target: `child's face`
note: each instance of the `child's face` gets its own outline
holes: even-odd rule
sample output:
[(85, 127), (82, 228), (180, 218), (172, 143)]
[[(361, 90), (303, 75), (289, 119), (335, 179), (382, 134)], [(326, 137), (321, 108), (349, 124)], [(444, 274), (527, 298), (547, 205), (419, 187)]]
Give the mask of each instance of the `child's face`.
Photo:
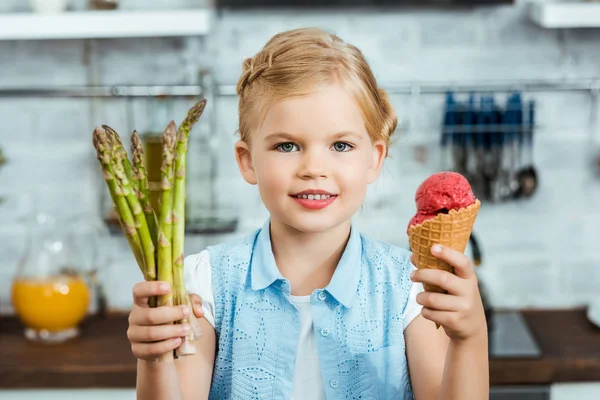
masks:
[(360, 109), (356, 103), (341, 86), (336, 84), (314, 92), (308, 96), (284, 100), (271, 106), (261, 127), (253, 134), (251, 147), (240, 141), (236, 146), (236, 155), (241, 172), (247, 182), (258, 185), (262, 200), (271, 214), (271, 218), (302, 232), (321, 232), (347, 222), (363, 203), (367, 186), (377, 178), (385, 155), (385, 143), (373, 142), (366, 130)]

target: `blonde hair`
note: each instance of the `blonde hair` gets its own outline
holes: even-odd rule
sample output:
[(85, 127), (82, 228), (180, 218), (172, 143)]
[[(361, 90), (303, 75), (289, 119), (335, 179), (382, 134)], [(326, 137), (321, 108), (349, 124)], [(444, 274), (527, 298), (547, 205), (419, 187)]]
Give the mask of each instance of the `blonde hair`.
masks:
[(345, 42), (335, 35), (317, 28), (303, 28), (282, 32), (272, 37), (256, 56), (245, 59), (243, 63), (243, 72), (237, 84), (237, 92), (240, 97), (239, 104), (239, 131), (241, 139), (247, 143), (251, 142), (251, 132), (259, 128), (270, 104), (288, 98), (310, 94), (317, 87), (327, 85), (337, 81), (353, 95), (362, 113), (366, 129), (372, 140), (383, 140), (389, 148), (390, 138), (397, 126), (397, 117), (386, 92), (378, 86), (375, 78), (365, 58), (359, 49)]

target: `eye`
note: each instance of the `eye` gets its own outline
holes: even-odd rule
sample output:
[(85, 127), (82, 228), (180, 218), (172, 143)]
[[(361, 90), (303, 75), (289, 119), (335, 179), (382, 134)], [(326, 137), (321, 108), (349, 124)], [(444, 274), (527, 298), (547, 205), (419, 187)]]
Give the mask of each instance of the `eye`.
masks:
[(346, 152), (354, 148), (353, 147), (353, 146), (348, 143), (344, 142), (336, 142), (335, 144), (334, 142), (333, 149), (337, 152)]
[(290, 142), (286, 142), (286, 143), (279, 144), (276, 148), (278, 151), (283, 152), (290, 152), (294, 151), (297, 147), (294, 143)]

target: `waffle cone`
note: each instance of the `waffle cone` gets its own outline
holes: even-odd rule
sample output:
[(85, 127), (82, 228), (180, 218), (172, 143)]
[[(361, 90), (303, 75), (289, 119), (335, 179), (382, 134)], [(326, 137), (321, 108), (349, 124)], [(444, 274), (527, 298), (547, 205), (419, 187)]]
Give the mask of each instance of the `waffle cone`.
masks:
[[(448, 214), (439, 214), (434, 218), (427, 220), (420, 224), (411, 226), (408, 233), (410, 247), (414, 255), (415, 265), (418, 269), (426, 268), (444, 270), (454, 273), (454, 268), (446, 262), (434, 257), (431, 253), (431, 248), (433, 244), (440, 244), (444, 246), (449, 247), (461, 252), (464, 252), (473, 228), (474, 223), (480, 208), (480, 202), (476, 199), (472, 205), (458, 210), (450, 210)], [(439, 287), (434, 285), (424, 284), (424, 289), (431, 292), (446, 293), (446, 291)]]

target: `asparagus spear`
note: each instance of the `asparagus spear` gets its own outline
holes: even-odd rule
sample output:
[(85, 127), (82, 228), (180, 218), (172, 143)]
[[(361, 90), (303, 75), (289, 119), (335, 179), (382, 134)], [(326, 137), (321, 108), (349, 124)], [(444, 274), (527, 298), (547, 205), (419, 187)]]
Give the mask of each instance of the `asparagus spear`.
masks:
[[(161, 190), (160, 209), (160, 218), (158, 232), (158, 280), (167, 282), (173, 286), (173, 271), (172, 248), (171, 244), (172, 236), (173, 200), (172, 196), (173, 178), (173, 166), (176, 136), (176, 125), (172, 120), (163, 133), (162, 144)], [(173, 305), (173, 290), (170, 293), (159, 297), (158, 301), (158, 305)]]
[[(187, 149), (189, 136), (191, 129), (201, 116), (207, 101), (203, 99), (191, 108), (178, 130), (177, 143), (175, 159), (175, 170), (173, 196), (173, 236), (172, 240), (174, 291), (174, 303), (177, 305), (188, 305), (189, 309), (192, 311), (191, 303), (184, 282), (183, 272), (184, 260), (185, 203)], [(193, 313), (190, 312), (190, 317), (179, 322), (182, 323), (190, 323), (192, 328), (190, 333), (183, 341), (181, 345), (177, 350), (177, 355), (186, 355), (195, 353), (195, 348), (191, 342), (199, 332), (198, 324)]]
[[(144, 257), (145, 270), (144, 274), (146, 281), (151, 281), (156, 280), (155, 249), (141, 205), (131, 186), (131, 182), (126, 173), (125, 167), (126, 163), (123, 158), (125, 152), (119, 139), (114, 144), (111, 156), (116, 177), (120, 185), (124, 197), (125, 197), (133, 215), (142, 246), (142, 253)], [(115, 131), (116, 138), (119, 138)]]
[(131, 143), (131, 149), (133, 162), (132, 167), (132, 175), (137, 181), (138, 192), (136, 193), (145, 214), (148, 226), (153, 243), (157, 243), (158, 222), (157, 217), (152, 207), (150, 200), (149, 190), (144, 159), (143, 147), (138, 134), (134, 129), (132, 134)]
[(131, 249), (142, 273), (144, 272), (145, 268), (142, 252), (141, 242), (135, 226), (135, 221), (128, 204), (118, 183), (115, 177), (111, 162), (111, 151), (110, 144), (106, 130), (98, 126), (93, 133), (93, 143), (97, 153), (97, 157), (101, 164), (103, 172), (113, 203), (116, 207), (120, 222)]
[(101, 125), (106, 131), (109, 136), (109, 139), (113, 142), (113, 146), (118, 150), (123, 161), (123, 165), (125, 173), (133, 188), (136, 190), (138, 189), (138, 182), (134, 178), (132, 172), (132, 167), (125, 149), (119, 135), (114, 129), (107, 125)]

